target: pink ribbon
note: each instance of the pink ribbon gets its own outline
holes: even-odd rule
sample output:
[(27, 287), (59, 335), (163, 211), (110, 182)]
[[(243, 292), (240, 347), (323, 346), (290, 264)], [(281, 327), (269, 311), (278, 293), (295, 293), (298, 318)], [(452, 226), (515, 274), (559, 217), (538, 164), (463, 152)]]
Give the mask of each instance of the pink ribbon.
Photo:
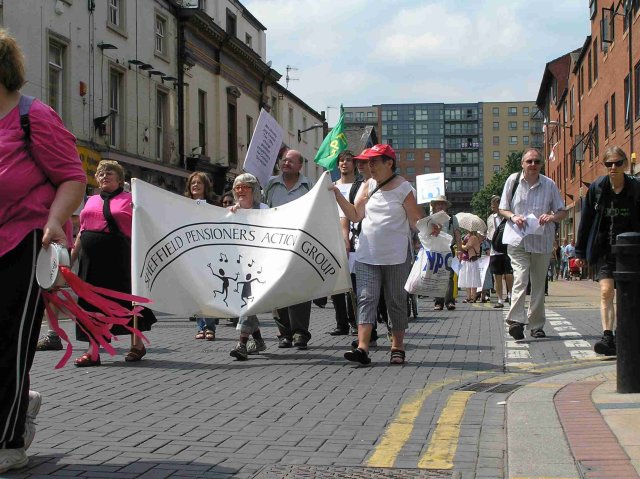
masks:
[(106, 352), (113, 356), (117, 353), (108, 340), (117, 339), (110, 330), (113, 325), (121, 325), (149, 345), (149, 340), (138, 329), (128, 326), (131, 317), (140, 317), (143, 306), (135, 306), (130, 309), (114, 300), (120, 300), (141, 303), (150, 303), (151, 299), (94, 286), (82, 280), (67, 267), (59, 266), (60, 271), (69, 287), (81, 298), (98, 309), (98, 311), (87, 311), (80, 307), (68, 291), (62, 290), (44, 291), (43, 296), (46, 310), (53, 330), (67, 343), (66, 350), (62, 358), (54, 369), (62, 368), (68, 361), (72, 354), (73, 348), (66, 332), (60, 327), (57, 314), (52, 305), (62, 312), (67, 314), (88, 337), (93, 350), (92, 360), (98, 360), (98, 346), (102, 347)]

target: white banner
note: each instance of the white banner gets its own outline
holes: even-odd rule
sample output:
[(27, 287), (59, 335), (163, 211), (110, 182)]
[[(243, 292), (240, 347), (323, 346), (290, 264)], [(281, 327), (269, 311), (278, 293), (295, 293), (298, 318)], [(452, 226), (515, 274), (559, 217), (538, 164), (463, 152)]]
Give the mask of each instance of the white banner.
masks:
[(428, 203), (436, 197), (445, 195), (445, 182), (444, 173), (434, 173), (430, 174), (416, 175), (417, 204), (423, 204)]
[(262, 109), (261, 111), (248, 148), (243, 167), (243, 171), (253, 174), (258, 180), (261, 186), (265, 187), (272, 173), (282, 142), (284, 131), (277, 122), (266, 110)]
[(134, 293), (154, 300), (151, 309), (186, 316), (197, 314), (213, 317), (232, 317), (269, 312), (274, 309), (349, 290), (351, 286), (346, 254), (333, 192), (329, 191), (330, 179), (326, 171), (312, 190), (301, 198), (283, 206), (265, 210), (241, 210), (232, 214), (226, 209), (208, 205), (196, 205), (193, 200), (179, 196), (133, 178), (132, 288)]

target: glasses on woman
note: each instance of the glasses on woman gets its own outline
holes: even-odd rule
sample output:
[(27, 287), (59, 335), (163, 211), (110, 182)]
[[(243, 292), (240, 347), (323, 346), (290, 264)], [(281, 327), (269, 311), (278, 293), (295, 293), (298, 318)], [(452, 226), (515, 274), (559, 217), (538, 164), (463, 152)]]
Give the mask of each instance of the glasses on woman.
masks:
[(624, 163), (624, 160), (620, 159), (621, 160), (611, 161), (605, 161), (604, 163), (605, 167), (610, 168), (611, 168), (615, 165), (617, 167), (622, 167)]
[(252, 187), (248, 185), (244, 184), (239, 184), (235, 186), (234, 187), (234, 191), (237, 192), (247, 191), (252, 190)]

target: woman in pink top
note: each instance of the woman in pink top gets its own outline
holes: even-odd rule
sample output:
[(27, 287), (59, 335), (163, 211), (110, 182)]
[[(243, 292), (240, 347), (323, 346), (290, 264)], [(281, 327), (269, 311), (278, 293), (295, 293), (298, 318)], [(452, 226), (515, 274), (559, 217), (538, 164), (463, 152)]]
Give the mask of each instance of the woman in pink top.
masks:
[(19, 104), (25, 104), (19, 89), (25, 84), (24, 58), (15, 40), (4, 29), (0, 30), (0, 376), (0, 473), (25, 466), (28, 462), (26, 451), (34, 437), (35, 431), (34, 419), (42, 402), (39, 393), (29, 390), (29, 372), (35, 353), (44, 307), (35, 277), (35, 261), (41, 245), (47, 248), (51, 242), (68, 245), (64, 226), (81, 201), (84, 193), (86, 178), (76, 149), (74, 136), (67, 131), (54, 110), (35, 99), (28, 110), (29, 128), (22, 128)]
[[(123, 167), (116, 161), (104, 160), (99, 163), (95, 174), (101, 193), (90, 197), (80, 215), (80, 229), (72, 254), (72, 263), (79, 257), (79, 277), (92, 285), (131, 294), (131, 242), (132, 220), (132, 195), (123, 189), (125, 176)], [(125, 361), (139, 361), (147, 353), (144, 345), (123, 326), (115, 325), (110, 331), (115, 335), (131, 335), (131, 349), (125, 356)], [(98, 346), (90, 345), (87, 352), (75, 360), (75, 366), (80, 367), (100, 366), (100, 358), (92, 359), (93, 348)], [(147, 331), (156, 320), (154, 314), (144, 307), (142, 315), (137, 322), (137, 330)], [(84, 330), (76, 326), (76, 338), (81, 341), (90, 341)], [(88, 311), (95, 311), (95, 307), (81, 299), (78, 304)], [(122, 302), (126, 307), (130, 307), (132, 303)]]

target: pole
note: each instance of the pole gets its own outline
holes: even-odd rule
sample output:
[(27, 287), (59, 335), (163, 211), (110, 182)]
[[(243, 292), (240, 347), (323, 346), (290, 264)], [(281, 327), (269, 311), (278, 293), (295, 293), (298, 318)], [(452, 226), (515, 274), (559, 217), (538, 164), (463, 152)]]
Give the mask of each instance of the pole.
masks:
[(616, 269), (614, 273), (616, 288), (616, 324), (617, 374), (617, 393), (640, 393), (640, 346), (640, 318), (637, 313), (640, 306), (640, 233), (630, 232), (617, 235), (616, 244), (611, 247), (616, 259)]

